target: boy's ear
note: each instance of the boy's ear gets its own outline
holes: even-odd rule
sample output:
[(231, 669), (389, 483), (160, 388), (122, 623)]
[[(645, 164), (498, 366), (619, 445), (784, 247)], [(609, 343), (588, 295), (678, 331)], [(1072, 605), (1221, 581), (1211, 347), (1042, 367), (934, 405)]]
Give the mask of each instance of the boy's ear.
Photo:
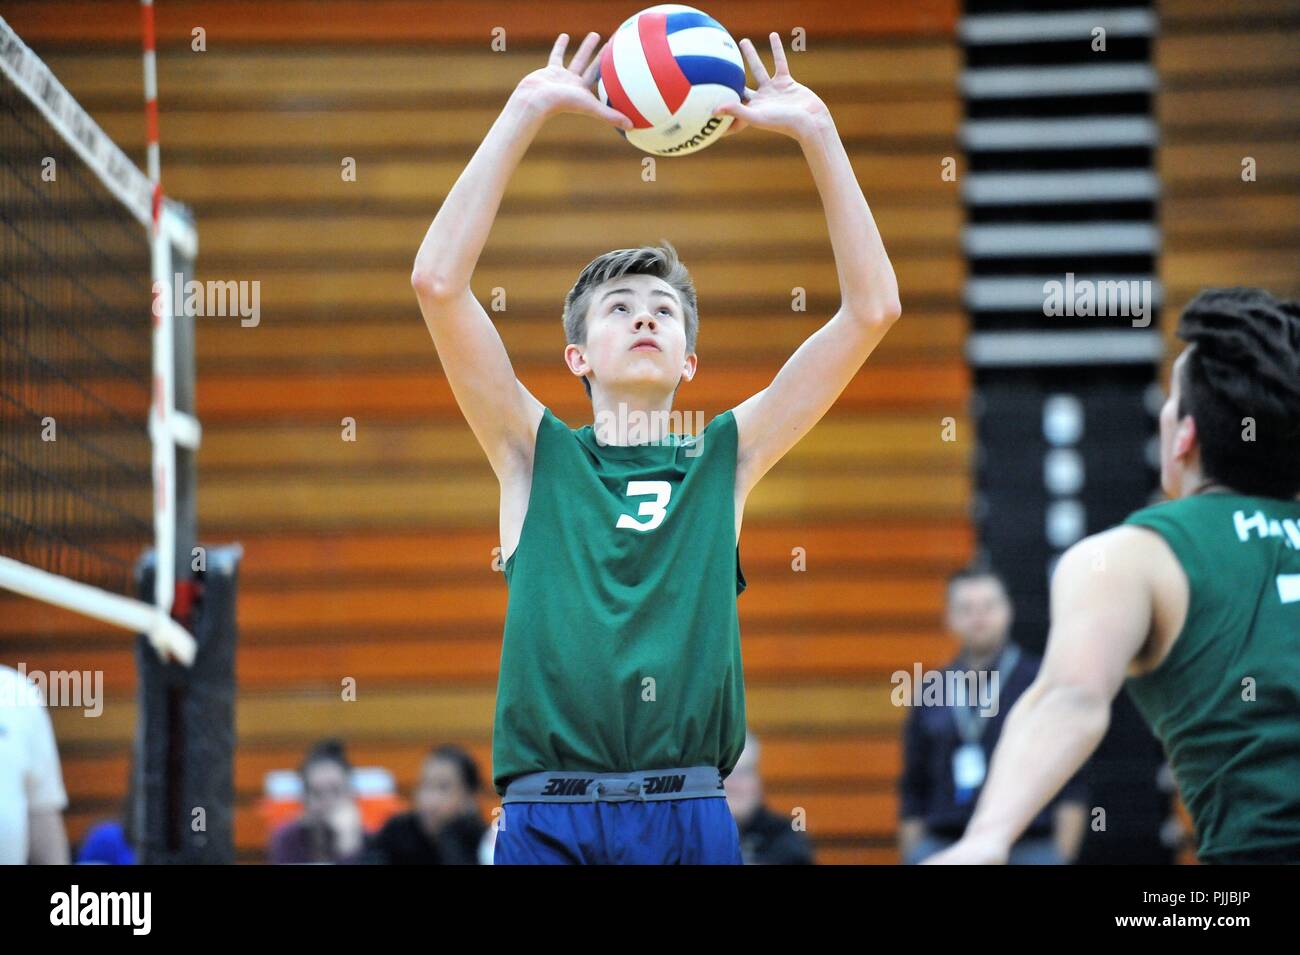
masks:
[(1197, 440), (1197, 433), (1195, 420), (1190, 414), (1178, 420), (1176, 427), (1173, 445), (1173, 452), (1176, 457), (1181, 458), (1185, 456), (1191, 451)]
[(682, 380), (687, 381), (692, 380), (698, 368), (698, 358), (695, 353), (691, 353), (686, 356), (683, 368)]
[(590, 366), (587, 362), (584, 349), (578, 345), (571, 343), (566, 346), (563, 356), (566, 364), (574, 374), (581, 377), (590, 370)]

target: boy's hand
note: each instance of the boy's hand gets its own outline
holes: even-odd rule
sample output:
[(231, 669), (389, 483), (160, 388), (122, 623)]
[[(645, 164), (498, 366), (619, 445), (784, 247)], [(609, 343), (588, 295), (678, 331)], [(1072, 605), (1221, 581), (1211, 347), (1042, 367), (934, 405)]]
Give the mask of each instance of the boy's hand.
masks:
[(777, 72), (770, 77), (749, 38), (740, 40), (741, 50), (752, 74), (759, 81), (757, 90), (746, 89), (743, 102), (722, 104), (714, 109), (713, 115), (731, 115), (734, 119), (724, 136), (737, 132), (750, 125), (800, 139), (818, 119), (829, 119), (829, 110), (817, 95), (791, 78), (779, 34), (773, 32), (769, 35)]
[(592, 88), (599, 68), (600, 57), (592, 55), (600, 36), (596, 32), (588, 34), (566, 68), (563, 64), (563, 56), (569, 37), (564, 33), (560, 34), (553, 47), (547, 66), (534, 71), (523, 78), (515, 90), (546, 117), (562, 113), (576, 113), (593, 116), (625, 130), (633, 128), (632, 121), (621, 113), (601, 103)]

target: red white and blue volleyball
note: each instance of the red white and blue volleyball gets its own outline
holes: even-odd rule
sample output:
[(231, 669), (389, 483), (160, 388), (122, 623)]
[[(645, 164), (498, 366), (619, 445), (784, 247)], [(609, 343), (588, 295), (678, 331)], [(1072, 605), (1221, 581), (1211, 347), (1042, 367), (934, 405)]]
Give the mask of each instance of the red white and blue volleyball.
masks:
[(701, 10), (681, 4), (660, 4), (641, 11), (622, 23), (602, 53), (598, 76), (598, 94), (602, 102), (628, 116), (635, 128), (622, 133), (634, 146), (657, 156), (679, 156), (695, 152), (717, 141), (734, 120), (731, 116), (711, 116), (712, 111), (718, 104), (742, 101), (745, 85), (745, 69), (738, 46), (723, 25)]

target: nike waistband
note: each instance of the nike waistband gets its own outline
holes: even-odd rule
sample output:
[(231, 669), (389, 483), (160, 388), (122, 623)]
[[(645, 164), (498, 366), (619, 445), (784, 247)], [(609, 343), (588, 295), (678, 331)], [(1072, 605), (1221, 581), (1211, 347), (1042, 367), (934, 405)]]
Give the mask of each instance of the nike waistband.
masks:
[(715, 766), (698, 766), (686, 768), (607, 773), (560, 772), (538, 772), (518, 777), (508, 784), (501, 803), (520, 802), (553, 802), (576, 803), (638, 801), (653, 801), (726, 796), (720, 772)]

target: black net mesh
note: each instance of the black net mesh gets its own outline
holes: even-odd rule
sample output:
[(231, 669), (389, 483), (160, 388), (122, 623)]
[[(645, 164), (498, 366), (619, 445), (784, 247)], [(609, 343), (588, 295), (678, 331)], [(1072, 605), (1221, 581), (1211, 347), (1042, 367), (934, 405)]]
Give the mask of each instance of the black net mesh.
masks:
[(151, 454), (147, 422), (151, 393), (151, 286), (148, 231), (83, 162), (66, 140), (4, 76), (0, 76), (0, 553), (45, 570), (126, 595), (133, 595), (132, 568), (143, 549), (152, 543)]

